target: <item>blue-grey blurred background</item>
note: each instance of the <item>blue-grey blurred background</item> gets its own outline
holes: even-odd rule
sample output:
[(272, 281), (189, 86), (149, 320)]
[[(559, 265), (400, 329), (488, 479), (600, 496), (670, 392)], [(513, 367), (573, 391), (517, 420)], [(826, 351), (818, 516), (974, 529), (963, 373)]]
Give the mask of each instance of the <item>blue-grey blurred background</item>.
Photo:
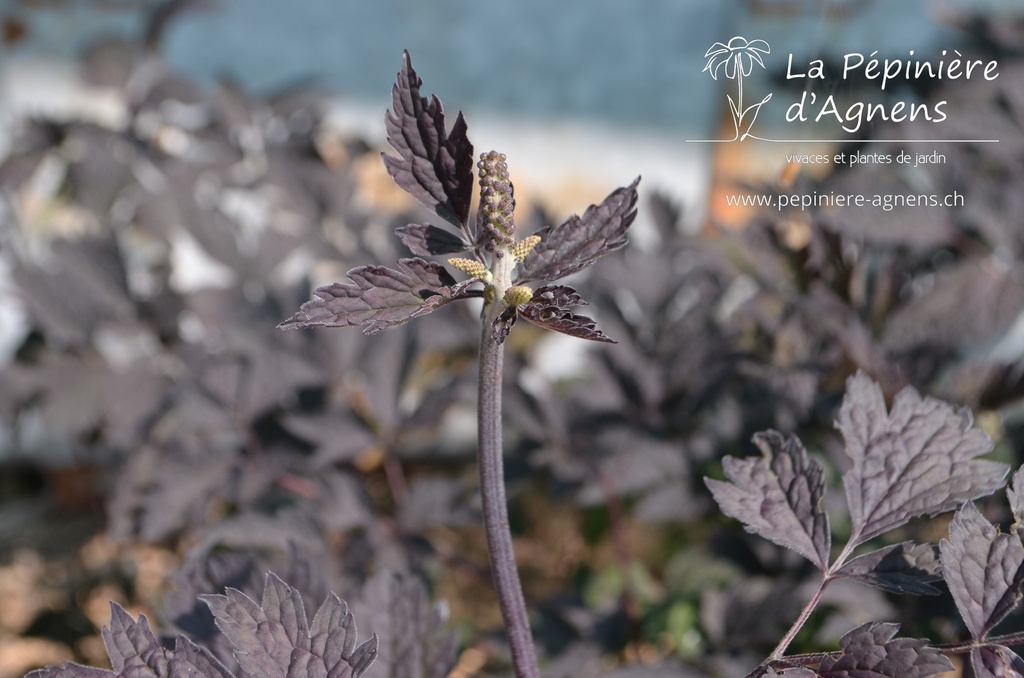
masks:
[[(253, 91), (264, 93), (302, 81), (312, 81), (354, 99), (383, 107), (403, 49), (409, 49), (421, 74), (429, 74), (428, 87), (456, 107), (530, 116), (579, 117), (675, 132), (706, 127), (717, 113), (716, 82), (701, 72), (704, 52), (712, 42), (743, 34), (769, 40), (774, 50), (817, 55), (867, 49), (924, 52), (945, 40), (948, 31), (939, 21), (943, 12), (961, 10), (996, 12), (1020, 10), (1020, 0), (582, 0), (497, 2), (473, 0), (296, 0), (213, 0), (207, 10), (186, 15), (169, 27), (163, 51), (171, 67), (204, 83), (227, 76)], [(25, 36), (4, 47), (3, 58), (70, 58), (99, 36), (141, 32), (143, 2), (128, 0), (0, 0), (4, 21), (23, 24)]]
[[(448, 109), (465, 110), (475, 146), (501, 149), (536, 186), (523, 185), (523, 192), (545, 189), (556, 213), (602, 194), (642, 173), (646, 190), (659, 189), (687, 204), (688, 225), (695, 228), (702, 221), (716, 166), (724, 167), (712, 145), (686, 143), (686, 139), (715, 139), (728, 116), (725, 94), (735, 83), (703, 72), (707, 47), (736, 35), (767, 40), (773, 49), (766, 72), (746, 81), (751, 101), (776, 87), (784, 69), (786, 52), (807, 59), (878, 50), (880, 56), (926, 55), (967, 44), (968, 37), (949, 28), (949, 16), (1021, 12), (1021, 0), (581, 0), (500, 2), (472, 0), (297, 0), (200, 0), (169, 23), (158, 49), (171, 70), (202, 85), (226, 78), (254, 95), (266, 95), (297, 84), (313, 84), (337, 94), (336, 126), (383, 146), (382, 117), (404, 48), (409, 50), (428, 91), (439, 95)], [(4, 151), (4, 120), (12, 117), (8, 110), (47, 106), (73, 89), (61, 67), (99, 39), (112, 36), (140, 36), (155, 0), (0, 0), (4, 39), (0, 52), (0, 158)], [(732, 174), (749, 167), (755, 179), (778, 171), (779, 152), (766, 160), (756, 156), (727, 161)], [(772, 104), (760, 118), (759, 127), (779, 120), (784, 106)], [(102, 116), (104, 102), (92, 102)]]

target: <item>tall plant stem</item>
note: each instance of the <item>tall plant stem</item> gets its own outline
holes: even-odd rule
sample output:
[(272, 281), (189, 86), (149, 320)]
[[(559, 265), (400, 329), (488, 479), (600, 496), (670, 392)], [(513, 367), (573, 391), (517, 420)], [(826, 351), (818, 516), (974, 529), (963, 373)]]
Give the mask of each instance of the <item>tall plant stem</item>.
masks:
[(501, 303), (496, 299), (490, 303), (484, 317), (479, 358), (478, 410), (478, 463), (484, 523), (493, 579), (511, 652), (513, 667), (517, 678), (539, 678), (539, 672), (524, 598), (516, 564), (508, 517), (503, 468), (502, 431), (502, 394), (503, 348), (492, 336), (491, 324)]

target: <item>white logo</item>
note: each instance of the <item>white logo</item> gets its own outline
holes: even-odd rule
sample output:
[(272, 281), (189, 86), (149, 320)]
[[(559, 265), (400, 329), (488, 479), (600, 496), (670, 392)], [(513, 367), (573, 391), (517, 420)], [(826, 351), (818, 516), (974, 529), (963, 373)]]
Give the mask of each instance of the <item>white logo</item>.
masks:
[(755, 64), (765, 69), (761, 54), (770, 54), (770, 47), (766, 41), (758, 39), (749, 41), (741, 36), (735, 36), (726, 43), (716, 42), (708, 49), (705, 55), (707, 62), (703, 70), (709, 72), (716, 81), (720, 72), (724, 73), (726, 78), (737, 81), (737, 98), (734, 100), (731, 94), (726, 94), (735, 129), (734, 138), (722, 141), (741, 141), (749, 137), (755, 138), (750, 131), (762, 106), (772, 98), (772, 93), (768, 94), (759, 102), (744, 107), (743, 90), (743, 79), (751, 74)]

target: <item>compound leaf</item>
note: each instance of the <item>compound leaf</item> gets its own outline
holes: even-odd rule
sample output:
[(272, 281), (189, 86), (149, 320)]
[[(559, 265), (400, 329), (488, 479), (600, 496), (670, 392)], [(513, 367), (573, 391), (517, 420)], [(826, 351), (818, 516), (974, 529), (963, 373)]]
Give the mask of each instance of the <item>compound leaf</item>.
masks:
[(417, 256), (429, 256), (462, 252), (470, 247), (460, 237), (446, 230), (432, 225), (409, 224), (402, 227), (397, 228), (396, 232), (403, 243)]
[(846, 442), (846, 453), (854, 462), (843, 478), (853, 529), (850, 543), (857, 544), (902, 525), (917, 516), (932, 516), (954, 509), (962, 503), (990, 494), (1002, 486), (1008, 467), (1004, 464), (976, 458), (992, 450), (992, 443), (984, 433), (973, 428), (970, 410), (954, 408), (945, 402), (920, 395), (910, 386), (896, 394), (891, 411), (887, 411), (881, 388), (864, 374), (859, 372), (847, 381), (847, 392), (835, 423)]
[(311, 625), (307, 620), (300, 593), (272, 573), (268, 573), (262, 601), (259, 605), (237, 589), (228, 588), (224, 595), (206, 595), (201, 597), (208, 605), (216, 618), (218, 626), (235, 648), (235, 658), (246, 673), (253, 678), (358, 678), (371, 664), (377, 653), (376, 636), (356, 647), (357, 632), (354, 620), (345, 603), (333, 594), (329, 595), (315, 615)]
[(431, 312), (456, 299), (459, 292), (469, 281), (457, 284), (444, 267), (439, 264), (418, 258), (400, 259), (397, 270), (382, 266), (360, 266), (347, 273), (354, 284), (336, 283), (316, 289), (314, 293), (317, 298), (303, 304), (292, 317), (277, 326), (282, 329), (299, 328), (315, 326), (336, 327), (364, 325), (364, 334), (372, 334), (386, 328), (403, 324), (411, 319)]
[(705, 482), (724, 513), (744, 523), (746, 530), (795, 551), (811, 561), (823, 572), (827, 567), (831, 538), (828, 517), (821, 506), (825, 488), (821, 464), (809, 456), (801, 442), (794, 436), (786, 437), (774, 430), (755, 434), (753, 441), (762, 452), (762, 457), (739, 459), (727, 456), (722, 462), (728, 482), (705, 478)]
[(919, 595), (936, 595), (941, 592), (930, 583), (942, 580), (940, 563), (934, 546), (930, 544), (918, 544), (908, 541), (899, 544), (891, 545), (855, 558), (849, 561), (833, 574), (838, 578), (848, 578), (870, 585), (891, 593), (905, 593)]
[(974, 504), (968, 502), (957, 512), (950, 526), (950, 537), (941, 541), (940, 548), (944, 577), (960, 613), (974, 638), (982, 638), (1016, 606), (1021, 598), (1020, 586), (1024, 578), (1024, 545), (1015, 533), (1005, 534), (983, 517)]
[(824, 678), (922, 678), (951, 671), (953, 667), (949, 660), (938, 650), (927, 646), (927, 640), (894, 637), (899, 628), (897, 624), (869, 622), (847, 633), (840, 641), (841, 653), (837, 656), (827, 655), (816, 671)]
[(546, 227), (537, 232), (541, 239), (518, 266), (516, 278), (517, 284), (535, 280), (555, 280), (579, 271), (589, 266), (600, 257), (624, 247), (627, 242), (625, 234), (635, 218), (639, 176), (630, 186), (616, 189), (599, 205), (590, 205), (582, 216), (573, 215), (557, 227)]
[(441, 217), (465, 230), (467, 226), (474, 183), (473, 170), (473, 147), (467, 137), (467, 126), (464, 118), (460, 112), (447, 136), (442, 104), (434, 94), (429, 99), (420, 96), (421, 80), (412, 66), (409, 54), (404, 52), (402, 67), (392, 91), (393, 105), (384, 118), (388, 140), (400, 157), (384, 154), (383, 159), (389, 173), (398, 185)]

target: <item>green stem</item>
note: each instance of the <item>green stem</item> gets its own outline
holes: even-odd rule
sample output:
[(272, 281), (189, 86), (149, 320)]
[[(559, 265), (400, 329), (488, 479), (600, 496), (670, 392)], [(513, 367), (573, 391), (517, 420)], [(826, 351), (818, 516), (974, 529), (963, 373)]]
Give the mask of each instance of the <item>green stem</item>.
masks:
[(502, 432), (502, 396), (503, 346), (492, 337), (492, 323), (502, 308), (501, 299), (511, 274), (511, 261), (504, 266), (495, 265), (494, 296), (486, 306), (480, 345), (478, 397), (478, 461), (484, 525), (494, 583), (510, 648), (514, 671), (518, 678), (540, 678), (526, 606), (518, 573), (508, 518), (503, 469)]

